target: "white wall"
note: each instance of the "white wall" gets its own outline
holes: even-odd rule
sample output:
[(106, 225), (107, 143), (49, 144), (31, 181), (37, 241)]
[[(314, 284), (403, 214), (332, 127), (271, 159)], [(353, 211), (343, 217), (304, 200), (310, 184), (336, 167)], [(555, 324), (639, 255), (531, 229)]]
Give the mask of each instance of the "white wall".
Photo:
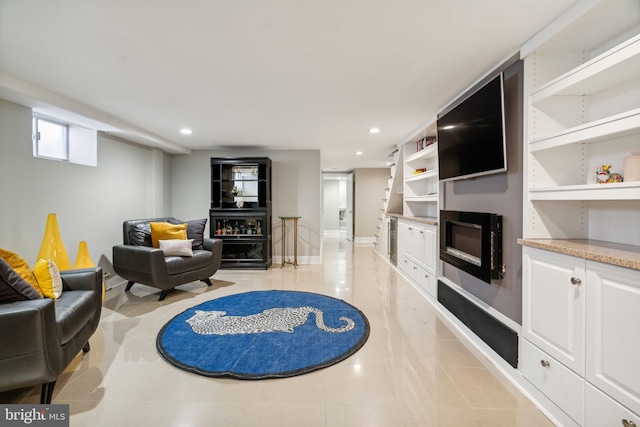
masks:
[(379, 219), (383, 205), (383, 200), (385, 196), (385, 189), (388, 184), (388, 178), (390, 171), (388, 168), (371, 168), (369, 169), (356, 169), (354, 175), (355, 184), (354, 219), (354, 224), (355, 228), (354, 232), (356, 241), (372, 241), (377, 233), (380, 223)]
[(169, 213), (165, 208), (170, 205), (169, 194), (162, 190), (168, 185), (164, 166), (168, 157), (157, 150), (149, 149), (99, 135), (98, 140), (98, 166), (94, 167), (34, 158), (32, 154), (31, 130), (31, 110), (0, 99), (0, 196), (2, 200), (2, 219), (0, 223), (0, 246), (19, 253), (33, 268), (41, 245), (48, 213), (56, 213), (62, 238), (72, 265), (76, 259), (79, 241), (86, 240), (92, 260), (110, 272), (112, 246), (122, 242), (122, 222), (127, 219), (161, 216)]
[[(34, 158), (32, 154), (31, 129), (31, 110), (0, 99), (0, 192), (3, 202), (2, 220), (0, 224), (0, 246), (19, 253), (33, 266), (40, 248), (48, 213), (56, 213), (63, 241), (72, 265), (75, 260), (79, 241), (86, 240), (93, 261), (111, 272), (112, 246), (122, 243), (122, 221), (132, 219), (171, 215), (184, 220), (208, 217), (210, 201), (210, 157), (270, 157), (273, 164), (272, 200), (274, 261), (279, 263), (281, 252), (281, 224), (278, 216), (299, 216), (298, 256), (301, 263), (320, 263), (322, 239), (322, 183), (319, 150), (260, 151), (250, 150), (198, 151), (188, 156), (170, 156), (160, 151), (102, 135), (98, 135), (98, 166), (94, 167)], [(288, 245), (293, 233), (287, 232)]]
[[(321, 263), (322, 227), (322, 181), (319, 150), (271, 150), (237, 149), (235, 150), (209, 150), (195, 151), (190, 155), (179, 155), (174, 157), (172, 163), (172, 208), (173, 216), (185, 220), (200, 218), (208, 218), (210, 203), (210, 157), (269, 157), (272, 161), (272, 213), (273, 253), (274, 263), (279, 263), (281, 258), (281, 223), (278, 216), (300, 216), (298, 227), (298, 263)], [(287, 233), (287, 243), (292, 249), (291, 233)], [(206, 234), (209, 235), (208, 224)]]

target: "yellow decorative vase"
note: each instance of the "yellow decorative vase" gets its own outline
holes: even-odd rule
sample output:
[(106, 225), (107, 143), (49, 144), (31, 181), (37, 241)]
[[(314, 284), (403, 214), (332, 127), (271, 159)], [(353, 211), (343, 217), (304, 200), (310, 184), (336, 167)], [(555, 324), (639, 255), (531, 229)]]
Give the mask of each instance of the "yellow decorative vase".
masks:
[(77, 257), (73, 266), (73, 269), (90, 268), (96, 267), (92, 260), (89, 253), (88, 248), (86, 241), (81, 241), (79, 244), (78, 253)]
[[(88, 248), (86, 241), (80, 241), (79, 245), (77, 257), (73, 266), (73, 269), (92, 268), (96, 267), (90, 256)], [(105, 288), (104, 285), (104, 279), (102, 285), (102, 300), (104, 301)]]
[(48, 214), (45, 232), (40, 250), (38, 254), (38, 259), (53, 260), (60, 270), (66, 270), (70, 269), (70, 263), (68, 255), (64, 247), (58, 226), (57, 218), (56, 214)]

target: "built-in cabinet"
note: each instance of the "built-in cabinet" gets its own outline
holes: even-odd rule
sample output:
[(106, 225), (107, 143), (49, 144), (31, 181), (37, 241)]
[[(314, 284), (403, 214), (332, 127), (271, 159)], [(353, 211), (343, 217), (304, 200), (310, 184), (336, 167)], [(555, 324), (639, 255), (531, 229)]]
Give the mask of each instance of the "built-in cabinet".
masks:
[(596, 426), (615, 425), (640, 426), (640, 372), (637, 367), (640, 342), (637, 338), (640, 325), (640, 271), (531, 247), (523, 247), (523, 321), (520, 348), (520, 368), (524, 377), (528, 380), (580, 426)]
[[(637, 255), (640, 251), (640, 182), (624, 178), (624, 159), (640, 148), (640, 3), (636, 0), (595, 0), (579, 2), (520, 48), (525, 69), (524, 206), (523, 219), (523, 313), (519, 368), (525, 378), (552, 401), (551, 413), (558, 409), (569, 417), (566, 425), (593, 426), (640, 426), (640, 372), (638, 365), (640, 322), (640, 269)], [(622, 175), (623, 182), (599, 183), (596, 173), (603, 165), (610, 166), (609, 173)]]
[(211, 195), (210, 218), (210, 236), (224, 240), (221, 268), (266, 269), (272, 264), (271, 203), (271, 160), (267, 158), (211, 158)]
[(438, 164), (438, 156), (436, 130), (436, 118), (434, 117), (423, 124), (420, 129), (401, 144), (402, 164), (402, 184), (403, 190), (402, 217), (398, 221), (398, 257), (397, 266), (417, 287), (435, 298), (437, 294), (437, 262), (438, 228), (437, 230), (439, 195)]
[(398, 220), (398, 239), (400, 244), (398, 254), (398, 267), (417, 285), (426, 292), (435, 297), (437, 293), (437, 274), (436, 267), (437, 255), (436, 251), (437, 239), (437, 228), (435, 224), (421, 223), (404, 219)]

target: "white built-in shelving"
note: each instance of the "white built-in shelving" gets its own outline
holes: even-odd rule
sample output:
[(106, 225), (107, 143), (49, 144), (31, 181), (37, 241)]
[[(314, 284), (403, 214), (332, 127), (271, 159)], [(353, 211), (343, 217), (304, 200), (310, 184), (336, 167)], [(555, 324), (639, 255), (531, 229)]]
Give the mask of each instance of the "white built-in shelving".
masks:
[(404, 158), (403, 163), (404, 173), (403, 210), (404, 216), (436, 219), (438, 215), (439, 188), (438, 173), (438, 151), (437, 142), (425, 146), (419, 142), (425, 138), (436, 139), (436, 121), (434, 117), (433, 120), (427, 122), (420, 131), (411, 136), (403, 145)]
[(610, 172), (624, 175), (624, 158), (640, 148), (640, 3), (636, 0), (591, 0), (576, 6), (574, 14), (560, 29), (544, 31), (522, 47), (522, 55), (525, 62), (526, 128), (525, 184), (526, 188), (524, 236), (534, 238), (588, 238), (640, 246), (640, 231), (625, 231), (624, 227), (640, 230), (640, 224), (637, 213), (640, 208), (640, 182), (597, 183), (596, 172), (602, 165), (611, 165)]

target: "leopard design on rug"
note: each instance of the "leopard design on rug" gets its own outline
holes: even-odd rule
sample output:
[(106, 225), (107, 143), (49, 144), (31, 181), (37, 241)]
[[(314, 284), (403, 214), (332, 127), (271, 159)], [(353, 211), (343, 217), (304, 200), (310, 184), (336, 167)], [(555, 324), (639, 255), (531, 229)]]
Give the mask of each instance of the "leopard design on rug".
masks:
[(355, 324), (353, 320), (347, 317), (339, 317), (347, 324), (339, 328), (332, 328), (325, 325), (322, 310), (308, 306), (292, 308), (274, 308), (265, 310), (260, 313), (244, 316), (226, 316), (226, 311), (208, 311), (196, 310), (194, 315), (186, 321), (195, 333), (206, 335), (218, 335), (247, 334), (273, 332), (282, 332), (293, 333), (295, 327), (305, 324), (310, 313), (314, 313), (316, 326), (323, 331), (337, 333), (346, 332), (354, 328)]

